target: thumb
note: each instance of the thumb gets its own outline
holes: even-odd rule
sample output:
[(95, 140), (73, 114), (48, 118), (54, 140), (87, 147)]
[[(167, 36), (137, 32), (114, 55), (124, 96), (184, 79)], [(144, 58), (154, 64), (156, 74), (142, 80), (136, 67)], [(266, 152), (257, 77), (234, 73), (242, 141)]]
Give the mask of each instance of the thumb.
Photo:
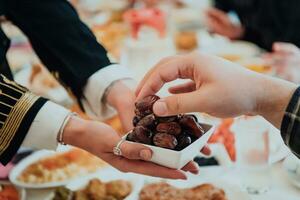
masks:
[(159, 100), (155, 103), (153, 107), (153, 111), (156, 115), (161, 116), (177, 115), (178, 114), (197, 111), (197, 105), (195, 104), (196, 100), (196, 95), (195, 91), (190, 93), (178, 94), (167, 97)]
[(152, 158), (152, 153), (151, 149), (148, 148), (141, 144), (138, 144), (125, 141), (121, 146), (122, 156), (129, 159), (139, 160), (143, 160), (148, 161)]

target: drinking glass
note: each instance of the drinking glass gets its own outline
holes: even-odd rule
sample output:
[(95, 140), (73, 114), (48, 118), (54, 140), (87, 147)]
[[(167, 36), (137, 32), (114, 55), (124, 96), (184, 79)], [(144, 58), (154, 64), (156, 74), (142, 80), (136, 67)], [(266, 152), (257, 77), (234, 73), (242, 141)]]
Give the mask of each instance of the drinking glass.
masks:
[(269, 134), (270, 124), (265, 120), (261, 117), (246, 117), (238, 119), (236, 123), (233, 128), (235, 133), (236, 141), (236, 145), (237, 155), (236, 164), (237, 170), (240, 174), (242, 186), (246, 189), (248, 193), (253, 194), (260, 194), (265, 192), (269, 190), (270, 185), (269, 158)]

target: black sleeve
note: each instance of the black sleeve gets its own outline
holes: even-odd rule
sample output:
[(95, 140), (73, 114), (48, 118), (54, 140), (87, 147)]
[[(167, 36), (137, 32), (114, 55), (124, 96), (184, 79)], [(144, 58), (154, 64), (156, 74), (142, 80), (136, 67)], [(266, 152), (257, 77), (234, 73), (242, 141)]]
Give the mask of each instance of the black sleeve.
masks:
[(216, 7), (216, 8), (221, 10), (225, 12), (229, 12), (232, 8), (230, 2), (230, 0), (214, 0), (214, 7)]
[(298, 158), (300, 158), (300, 86), (295, 92), (293, 95), (287, 108), (282, 122), (281, 129), (281, 134), (283, 139), (285, 143)]
[(94, 73), (100, 69), (110, 64), (106, 51), (97, 41), (95, 37), (88, 27), (80, 20), (78, 15), (70, 3), (65, 0), (5, 0), (6, 16), (10, 20), (20, 28), (28, 37), (34, 49), (41, 60), (51, 72), (54, 72), (59, 75), (59, 80), (63, 82), (66, 86), (70, 87), (74, 94), (79, 98), (82, 96), (82, 91), (88, 78)]
[(10, 80), (1, 74), (0, 77), (0, 161), (4, 166), (11, 160), (19, 148), (23, 141), (37, 113), (47, 100), (35, 95), (30, 92), (25, 88)]
[[(242, 17), (242, 23), (245, 28), (245, 35), (243, 39), (257, 44), (261, 47), (268, 50), (272, 50), (272, 46), (274, 42), (288, 42), (300, 46), (300, 30), (299, 26), (300, 18), (300, 11), (299, 13), (300, 1), (298, 0), (289, 0), (281, 1), (270, 0), (266, 1), (259, 1), (259, 5), (255, 9), (249, 16), (246, 15)], [(250, 21), (251, 23), (247, 22)]]

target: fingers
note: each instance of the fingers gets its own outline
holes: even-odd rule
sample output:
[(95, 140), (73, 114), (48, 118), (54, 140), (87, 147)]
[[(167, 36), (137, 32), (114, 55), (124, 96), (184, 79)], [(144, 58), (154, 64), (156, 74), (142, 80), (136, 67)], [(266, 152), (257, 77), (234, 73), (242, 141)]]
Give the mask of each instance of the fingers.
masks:
[(142, 81), (140, 81), (139, 85), (137, 87), (136, 92), (136, 96), (138, 96), (138, 94), (139, 94), (142, 87), (145, 83), (145, 82), (152, 73), (157, 68), (162, 65), (176, 58), (176, 56), (169, 56), (171, 57), (167, 57), (163, 59), (155, 65), (152, 69), (147, 72)]
[(298, 53), (299, 51), (298, 47), (291, 43), (279, 42), (275, 42), (273, 45), (273, 51), (278, 52), (289, 54)]
[(152, 155), (152, 151), (148, 148), (141, 144), (133, 143), (131, 143), (126, 141), (122, 143), (121, 147), (120, 147), (122, 152), (122, 156), (129, 159), (142, 160), (148, 161), (151, 159)]
[(195, 161), (191, 161), (181, 169), (184, 171), (189, 172), (190, 172), (194, 174), (198, 174), (199, 172), (199, 168), (197, 164), (198, 163), (193, 162)]
[(194, 112), (197, 107), (198, 106), (193, 104), (195, 104), (196, 92), (192, 92), (190, 93), (178, 94), (174, 95), (158, 100), (153, 106), (153, 111), (156, 115), (161, 116), (167, 116), (181, 114), (181, 113)]
[(147, 175), (149, 176), (165, 178), (172, 179), (181, 179), (186, 180), (187, 178), (184, 172), (180, 170), (172, 169), (165, 167), (160, 166), (156, 164), (144, 161), (133, 160), (129, 160), (123, 157), (115, 156), (108, 155), (108, 157), (104, 160), (108, 162), (113, 166), (123, 172), (130, 172)]
[(211, 150), (208, 146), (204, 146), (201, 150), (201, 154), (202, 153), (207, 156), (211, 155)]
[(191, 92), (196, 90), (196, 85), (194, 81), (189, 81), (189, 82), (175, 86), (169, 88), (169, 92), (173, 94), (186, 93)]
[(158, 92), (165, 83), (175, 80), (179, 78), (188, 79), (186, 78), (193, 79), (194, 77), (194, 65), (190, 64), (189, 63), (188, 57), (184, 57), (180, 58), (175, 58), (163, 64), (156, 67), (149, 76), (145, 77), (141, 86), (140, 90), (138, 94), (137, 99), (141, 99), (149, 95), (156, 94), (154, 93)]
[(206, 13), (208, 17), (214, 18), (215, 20), (222, 21), (226, 18), (228, 17), (227, 14), (222, 11), (218, 9), (213, 8), (209, 8), (211, 9), (208, 9)]

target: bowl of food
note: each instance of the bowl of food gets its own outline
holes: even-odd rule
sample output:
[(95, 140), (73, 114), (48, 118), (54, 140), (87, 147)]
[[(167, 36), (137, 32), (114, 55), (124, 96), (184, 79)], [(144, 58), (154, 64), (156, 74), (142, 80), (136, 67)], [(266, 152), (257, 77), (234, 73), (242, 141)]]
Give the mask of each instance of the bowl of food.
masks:
[(136, 109), (135, 111), (136, 115), (133, 120), (134, 129), (123, 137), (129, 142), (141, 143), (150, 148), (153, 153), (151, 161), (160, 165), (175, 169), (179, 169), (186, 165), (191, 160), (198, 155), (200, 149), (202, 149), (214, 132), (214, 127), (211, 125), (198, 122), (198, 120), (196, 116), (189, 114), (182, 114), (174, 116), (164, 117), (158, 117), (153, 112), (152, 107), (159, 97), (154, 95), (151, 95), (135, 103)]
[(97, 199), (110, 200), (137, 200), (139, 192), (143, 186), (143, 179), (135, 174), (123, 174), (115, 169), (109, 168), (110, 169), (103, 170), (91, 175), (79, 178), (73, 181), (65, 186), (57, 188), (47, 200), (66, 200), (70, 199), (79, 200), (93, 200)]
[(11, 184), (11, 183), (3, 181), (0, 181), (0, 200), (25, 200), (26, 198), (26, 193), (24, 189), (18, 188)]

